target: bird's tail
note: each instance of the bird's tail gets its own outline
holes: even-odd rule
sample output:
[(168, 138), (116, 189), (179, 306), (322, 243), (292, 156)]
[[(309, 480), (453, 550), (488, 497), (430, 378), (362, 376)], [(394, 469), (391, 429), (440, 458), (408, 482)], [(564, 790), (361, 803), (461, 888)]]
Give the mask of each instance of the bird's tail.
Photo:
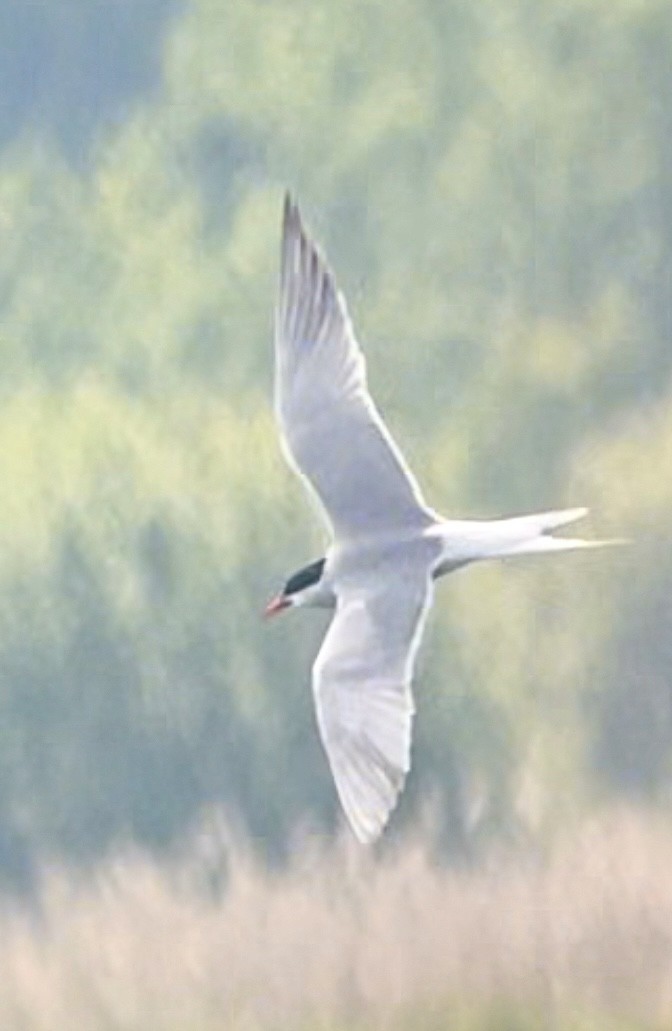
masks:
[(510, 518), (498, 521), (498, 541), (493, 557), (512, 557), (516, 556), (610, 546), (625, 543), (616, 539), (600, 540), (588, 540), (577, 538), (552, 537), (553, 531), (587, 516), (587, 508), (575, 508)]

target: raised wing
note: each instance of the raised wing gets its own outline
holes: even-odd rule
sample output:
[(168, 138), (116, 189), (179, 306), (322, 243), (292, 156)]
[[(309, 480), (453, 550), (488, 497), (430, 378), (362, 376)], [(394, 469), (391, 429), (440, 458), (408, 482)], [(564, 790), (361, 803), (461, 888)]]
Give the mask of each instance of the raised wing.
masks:
[(386, 577), (374, 590), (349, 591), (338, 598), (337, 610), (314, 665), (313, 682), (319, 728), (342, 806), (357, 838), (367, 844), (379, 837), (402, 789), (410, 766), (411, 731), (414, 706), (411, 685), (414, 660), (431, 600), (431, 579), (425, 575)]
[(290, 458), (309, 481), (321, 501), (336, 536), (350, 539), (391, 530), (426, 526), (433, 521), (413, 477), (375, 407), (367, 389), (364, 357), (356, 340), (344, 300), (325, 261), (304, 230), (298, 208), (287, 195), (285, 201), (282, 243), (280, 291), (276, 312), (275, 331), (276, 369), (276, 410)]

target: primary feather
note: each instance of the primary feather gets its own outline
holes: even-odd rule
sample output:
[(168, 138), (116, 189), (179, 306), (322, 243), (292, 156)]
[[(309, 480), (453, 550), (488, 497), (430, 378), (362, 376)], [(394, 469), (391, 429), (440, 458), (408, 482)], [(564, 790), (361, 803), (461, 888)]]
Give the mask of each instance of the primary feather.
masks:
[(281, 262), (280, 294), (276, 312), (275, 342), (276, 358), (276, 410), (289, 455), (318, 495), (336, 537), (342, 539), (373, 535), (381, 531), (430, 525), (433, 520), (425, 505), (418, 486), (378, 412), (367, 389), (365, 361), (353, 331), (346, 304), (322, 255), (306, 234), (297, 207), (287, 195), (284, 208)]
[(386, 576), (382, 587), (371, 580), (361, 583), (358, 590), (345, 591), (339, 598), (337, 609), (314, 666), (313, 679), (318, 723), (341, 803), (357, 838), (367, 844), (379, 836), (403, 787), (410, 765), (412, 718), (415, 710), (411, 687), (413, 664), (431, 598), (430, 578), (419, 570), (407, 570)]

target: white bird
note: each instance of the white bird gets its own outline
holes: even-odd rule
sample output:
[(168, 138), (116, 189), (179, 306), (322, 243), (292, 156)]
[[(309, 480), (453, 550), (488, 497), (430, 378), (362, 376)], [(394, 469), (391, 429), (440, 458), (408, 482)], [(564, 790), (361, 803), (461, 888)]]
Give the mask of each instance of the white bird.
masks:
[(313, 685), (319, 729), (342, 806), (356, 837), (365, 844), (374, 841), (385, 827), (409, 771), (414, 704), (411, 686), (414, 661), (433, 594), (433, 580), (473, 561), (597, 546), (613, 542), (552, 537), (551, 532), (586, 515), (586, 508), (579, 508), (487, 521), (445, 520), (427, 505), (415, 480), (377, 410), (367, 388), (365, 360), (355, 336), (344, 298), (326, 261), (305, 230), (297, 205), (286, 195), (283, 216), (280, 286), (275, 316), (275, 408), (288, 459), (318, 497), (333, 539), (325, 557), (306, 566), (288, 579), (281, 593), (265, 608), (268, 616), (290, 607), (310, 605), (336, 609), (313, 668)]

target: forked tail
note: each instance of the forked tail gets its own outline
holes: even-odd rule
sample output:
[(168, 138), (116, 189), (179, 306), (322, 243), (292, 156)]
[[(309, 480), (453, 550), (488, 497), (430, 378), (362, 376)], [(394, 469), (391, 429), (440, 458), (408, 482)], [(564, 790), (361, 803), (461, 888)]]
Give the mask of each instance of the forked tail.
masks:
[(492, 557), (504, 557), (610, 546), (625, 543), (616, 539), (604, 540), (588, 540), (577, 538), (552, 537), (553, 531), (587, 516), (588, 510), (584, 507), (522, 516), (503, 520), (498, 524), (501, 531), (496, 552)]

